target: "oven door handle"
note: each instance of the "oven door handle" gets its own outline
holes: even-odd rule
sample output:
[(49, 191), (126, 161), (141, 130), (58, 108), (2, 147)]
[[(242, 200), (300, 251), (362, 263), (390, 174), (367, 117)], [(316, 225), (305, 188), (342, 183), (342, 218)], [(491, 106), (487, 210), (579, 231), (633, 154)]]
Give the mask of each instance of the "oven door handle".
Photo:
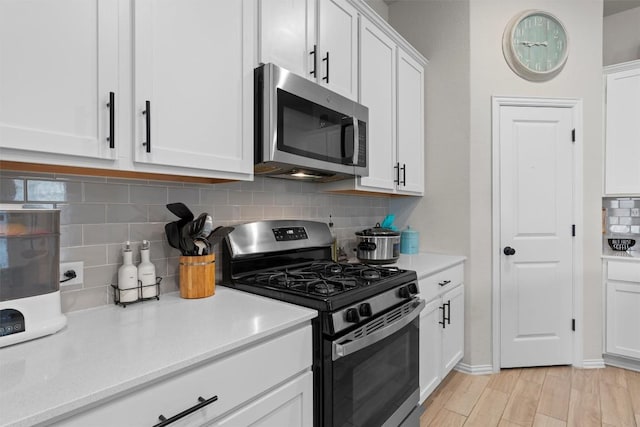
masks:
[(342, 344), (334, 341), (332, 344), (332, 360), (334, 361), (363, 349), (392, 335), (411, 323), (420, 313), (426, 304), (425, 300), (421, 299), (413, 302), (413, 309), (402, 317), (386, 326), (370, 334), (358, 339)]

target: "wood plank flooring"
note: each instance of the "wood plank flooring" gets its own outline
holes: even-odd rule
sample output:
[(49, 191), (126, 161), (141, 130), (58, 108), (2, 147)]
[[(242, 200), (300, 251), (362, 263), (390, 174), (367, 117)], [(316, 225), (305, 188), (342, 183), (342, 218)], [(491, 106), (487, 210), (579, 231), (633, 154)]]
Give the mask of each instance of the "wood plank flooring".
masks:
[(487, 375), (468, 375), (453, 370), (425, 402), (425, 411), (420, 418), (420, 426), (449, 427), (467, 426), (480, 427), (521, 427), (525, 426), (540, 427), (610, 427), (640, 427), (640, 373), (613, 367), (601, 369), (580, 369), (564, 366), (545, 368), (503, 369), (499, 374)]

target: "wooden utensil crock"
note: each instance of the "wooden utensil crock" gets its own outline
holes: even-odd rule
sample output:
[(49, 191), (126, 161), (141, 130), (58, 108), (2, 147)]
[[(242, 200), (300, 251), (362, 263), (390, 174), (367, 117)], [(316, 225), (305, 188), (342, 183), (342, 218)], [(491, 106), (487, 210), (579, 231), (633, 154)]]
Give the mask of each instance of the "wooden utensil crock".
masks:
[(215, 291), (215, 254), (199, 256), (181, 256), (179, 262), (180, 297), (184, 298), (202, 298), (214, 295)]

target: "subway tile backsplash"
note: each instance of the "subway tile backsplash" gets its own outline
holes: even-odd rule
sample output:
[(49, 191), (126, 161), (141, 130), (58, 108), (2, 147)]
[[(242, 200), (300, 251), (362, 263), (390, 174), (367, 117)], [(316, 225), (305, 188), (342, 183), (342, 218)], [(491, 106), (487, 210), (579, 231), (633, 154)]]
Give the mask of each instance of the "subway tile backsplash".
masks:
[[(317, 184), (286, 180), (258, 177), (252, 182), (238, 182), (212, 185), (175, 182), (167, 182), (8, 171), (0, 170), (0, 203), (32, 203), (57, 207), (61, 212), (60, 261), (84, 261), (84, 282), (82, 286), (61, 287), (63, 311), (67, 312), (114, 303), (110, 284), (117, 282), (117, 272), (122, 260), (122, 243), (127, 240), (132, 241), (135, 263), (139, 262), (139, 247), (143, 239), (151, 242), (151, 259), (155, 266), (157, 275), (162, 277), (161, 293), (178, 291), (178, 259), (181, 253), (167, 244), (163, 225), (177, 219), (164, 205), (171, 202), (184, 202), (196, 215), (206, 211), (214, 217), (214, 226), (266, 219), (305, 219), (328, 222), (331, 214), (339, 245), (352, 255), (355, 244), (355, 232), (374, 225), (388, 215), (389, 207), (388, 198), (332, 194), (319, 192)], [(629, 213), (613, 217), (631, 217), (631, 209), (640, 207), (640, 200), (637, 205), (614, 207)], [(640, 222), (638, 216), (627, 225), (630, 229)]]
[(629, 237), (640, 238), (640, 198), (604, 198), (603, 205), (605, 221), (605, 234), (610, 237)]

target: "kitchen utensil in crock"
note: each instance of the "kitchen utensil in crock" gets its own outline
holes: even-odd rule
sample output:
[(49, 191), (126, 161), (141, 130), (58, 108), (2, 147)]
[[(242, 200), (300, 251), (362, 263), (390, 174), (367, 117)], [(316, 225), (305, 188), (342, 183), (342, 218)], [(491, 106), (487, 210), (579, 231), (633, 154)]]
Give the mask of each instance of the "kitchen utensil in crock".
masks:
[(177, 249), (181, 249), (180, 246), (180, 238), (181, 240), (180, 230), (178, 227), (178, 221), (175, 221), (165, 224), (165, 231), (167, 238), (167, 240), (170, 246)]
[[(190, 227), (190, 234), (193, 239), (201, 235), (205, 225), (208, 214), (206, 213), (202, 213), (195, 219), (191, 222)], [(206, 238), (206, 234), (204, 237)]]
[(185, 223), (194, 220), (194, 215), (188, 207), (184, 204), (180, 202), (170, 203), (166, 205), (167, 209), (175, 215), (181, 219), (185, 220)]
[(211, 232), (207, 238), (211, 245), (210, 248), (211, 250), (214, 249), (217, 244), (219, 244), (221, 240), (236, 228), (229, 226), (224, 227), (220, 226)]
[(196, 255), (197, 249), (195, 245), (194, 241), (190, 233), (191, 226), (191, 222), (190, 222), (183, 226), (180, 232), (181, 237), (180, 240), (180, 248), (184, 256), (191, 256)]

